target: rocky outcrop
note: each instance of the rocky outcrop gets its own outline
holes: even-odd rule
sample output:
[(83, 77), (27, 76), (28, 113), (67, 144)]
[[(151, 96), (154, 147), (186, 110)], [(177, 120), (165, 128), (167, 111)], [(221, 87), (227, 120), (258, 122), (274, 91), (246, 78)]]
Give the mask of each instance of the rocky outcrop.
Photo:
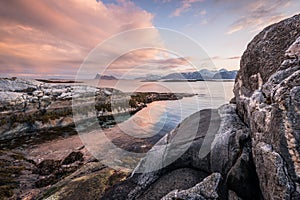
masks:
[[(119, 199), (144, 199), (144, 196), (149, 193), (155, 194), (155, 199), (159, 199), (173, 190), (187, 190), (178, 185), (168, 190), (164, 187), (164, 193), (158, 191), (155, 186), (158, 183), (163, 179), (165, 185), (169, 185), (183, 178), (179, 175), (172, 175), (173, 178), (165, 178), (175, 172), (179, 173), (178, 169), (187, 168), (202, 172), (202, 175), (197, 175), (201, 180), (208, 175), (216, 172), (220, 174), (221, 181), (218, 186), (219, 191), (218, 198), (225, 199), (228, 197), (228, 188), (240, 196), (246, 199), (260, 199), (260, 192), (258, 180), (255, 172), (252, 158), (250, 134), (248, 129), (235, 112), (235, 105), (225, 105), (217, 110), (203, 110), (190, 116), (186, 119), (173, 131), (160, 140), (140, 163), (132, 177), (115, 186), (103, 196), (103, 200), (112, 198)], [(179, 152), (183, 152), (181, 156), (177, 157)], [(158, 170), (151, 171), (150, 169), (154, 169), (157, 167)], [(118, 194), (114, 193), (118, 190)]]
[(80, 152), (71, 152), (68, 156), (61, 161), (62, 160), (56, 160), (48, 159), (44, 160), (38, 164), (37, 163), (36, 168), (37, 169), (32, 172), (39, 175), (38, 179), (35, 183), (35, 187), (39, 188), (49, 186), (47, 185), (52, 185), (56, 183), (63, 178), (79, 169), (83, 163), (84, 159), (83, 158), (83, 154)]
[(300, 114), (299, 110), (300, 84), (299, 48), (300, 34), (300, 14), (273, 25), (265, 29), (251, 41), (241, 60), (241, 67), (236, 82), (234, 90), (236, 98), (237, 107), (237, 111), (247, 125), (250, 129), (252, 141), (252, 152), (256, 171), (259, 178), (260, 188), (265, 199), (299, 199), (300, 162), (299, 157), (299, 144), (300, 140), (299, 135)]
[(8, 79), (10, 78), (1, 78), (0, 80), (0, 84), (1, 86), (0, 91), (5, 92), (5, 91), (18, 92), (32, 92), (36, 90), (37, 88), (37, 81), (32, 81), (21, 79), (14, 78)]
[[(0, 140), (9, 140), (22, 137), (28, 135), (32, 135), (32, 132), (45, 129), (70, 126), (74, 123), (72, 117), (72, 98), (74, 94), (74, 90), (79, 91), (79, 90), (86, 91), (90, 88), (89, 87), (83, 86), (60, 85), (54, 84), (47, 84), (36, 81), (32, 81), (20, 79), (0, 79), (0, 136)], [(105, 96), (104, 92), (99, 89), (98, 94)]]
[(254, 91), (260, 88), (264, 84), (265, 84), (272, 75), (279, 70), (289, 69), (288, 65), (281, 65), (285, 58), (285, 52), (300, 35), (299, 28), (300, 30), (300, 14), (293, 17), (282, 21), (266, 28), (256, 36), (254, 38), (248, 45), (246, 50), (242, 56), (239, 70), (235, 82), (234, 93), (237, 99), (237, 111), (247, 124), (249, 124), (246, 107), (249, 102), (247, 100), (253, 95)]
[[(47, 190), (47, 186), (48, 187), (60, 181), (80, 168), (82, 165), (87, 163), (87, 160), (84, 161), (81, 152), (72, 152), (62, 160), (45, 159), (38, 163), (33, 160), (27, 158), (25, 154), (19, 150), (6, 151), (8, 150), (1, 150), (0, 153), (0, 194), (1, 199), (35, 199), (36, 196), (43, 191)], [(65, 163), (67, 159), (68, 163)], [(97, 164), (101, 165), (100, 163)]]

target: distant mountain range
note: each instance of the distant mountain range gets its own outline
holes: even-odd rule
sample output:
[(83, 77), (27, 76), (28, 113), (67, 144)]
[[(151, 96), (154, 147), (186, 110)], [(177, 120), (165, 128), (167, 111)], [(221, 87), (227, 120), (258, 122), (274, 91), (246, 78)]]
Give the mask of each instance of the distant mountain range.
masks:
[(147, 74), (146, 76), (135, 78), (135, 80), (147, 80), (154, 81), (159, 80), (163, 77), (162, 76), (150, 74)]
[(212, 78), (213, 79), (235, 79), (235, 78), (237, 74), (237, 70), (228, 71), (226, 70), (224, 71), (220, 71), (215, 74), (214, 75)]
[(169, 74), (161, 78), (161, 79), (170, 80), (204, 80), (201, 74), (202, 73), (196, 72), (188, 72), (184, 73), (175, 73)]
[(237, 70), (233, 70), (229, 71), (225, 69), (215, 70), (201, 69), (203, 70), (193, 72), (173, 73), (169, 74), (165, 76), (151, 75), (147, 75), (144, 77), (137, 78), (137, 79), (142, 80), (150, 81), (154, 81), (163, 80), (161, 81), (168, 80), (219, 80), (223, 79), (228, 80), (235, 79), (237, 72)]
[(94, 79), (109, 80), (117, 80), (117, 78), (111, 75), (110, 76), (106, 75), (97, 74)]
[[(230, 80), (235, 79), (235, 78), (237, 74), (237, 70), (233, 70), (229, 71), (225, 69), (215, 70), (201, 69), (203, 70), (193, 72), (173, 73), (163, 76), (148, 74), (146, 76), (142, 77), (136, 78), (136, 80), (151, 81), (179, 81), (190, 80), (194, 81), (211, 80)], [(93, 79), (110, 80), (117, 80), (117, 78), (111, 75), (105, 75), (97, 74), (95, 78)]]

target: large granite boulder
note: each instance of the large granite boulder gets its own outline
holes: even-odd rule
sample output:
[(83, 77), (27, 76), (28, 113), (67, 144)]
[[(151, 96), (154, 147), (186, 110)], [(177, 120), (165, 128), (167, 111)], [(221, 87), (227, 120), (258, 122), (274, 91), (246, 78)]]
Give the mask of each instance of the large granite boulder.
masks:
[[(184, 173), (179, 169), (192, 170), (199, 182), (209, 175), (214, 173), (218, 173), (218, 195), (213, 195), (214, 198), (225, 199), (228, 197), (228, 189), (232, 190), (232, 192), (245, 199), (259, 199), (261, 196), (258, 180), (253, 163), (249, 130), (240, 119), (235, 111), (236, 107), (232, 104), (222, 106), (218, 109), (212, 109), (202, 110), (192, 115), (186, 119), (173, 131), (164, 137), (150, 150), (148, 154), (140, 163), (131, 177), (115, 186), (105, 193), (102, 199), (158, 199), (162, 198), (166, 195), (165, 199), (170, 199), (176, 188), (183, 196), (197, 198), (205, 197), (202, 193), (198, 196), (193, 194), (199, 186), (195, 186), (195, 182), (190, 181), (184, 184), (173, 184), (189, 177), (192, 172)], [(200, 186), (206, 189), (208, 181), (204, 181)], [(159, 168), (153, 171), (146, 171), (155, 165)], [(167, 195), (170, 191), (172, 194)]]
[(300, 129), (300, 62), (299, 58), (300, 54), (300, 14), (266, 28), (251, 41), (241, 60), (241, 68), (237, 77), (234, 90), (236, 98), (237, 107), (237, 111), (245, 123), (249, 126), (252, 140), (252, 152), (256, 171), (259, 178), (260, 188), (262, 192), (264, 199), (299, 199), (300, 184), (300, 159), (299, 155)]
[(282, 21), (266, 28), (256, 36), (254, 38), (248, 45), (246, 50), (243, 54), (241, 59), (240, 68), (237, 75), (235, 83), (234, 92), (236, 97), (238, 112), (244, 119), (247, 124), (248, 122), (249, 116), (247, 116), (247, 110), (248, 98), (253, 95), (254, 91), (258, 89), (276, 72), (281, 69), (285, 69), (289, 66), (280, 66), (284, 59), (285, 52), (289, 47), (300, 35), (300, 14), (293, 17)]

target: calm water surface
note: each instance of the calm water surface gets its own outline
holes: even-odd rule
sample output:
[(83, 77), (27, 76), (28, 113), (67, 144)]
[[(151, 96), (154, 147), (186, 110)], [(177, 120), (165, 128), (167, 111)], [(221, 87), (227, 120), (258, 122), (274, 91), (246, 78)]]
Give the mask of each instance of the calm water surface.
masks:
[(151, 137), (155, 135), (164, 135), (173, 129), (183, 120), (190, 115), (202, 109), (209, 108), (217, 108), (222, 105), (229, 102), (233, 95), (233, 88), (234, 82), (214, 82), (210, 81), (206, 82), (201, 81), (199, 82), (143, 82), (136, 80), (101, 80), (100, 82), (97, 80), (85, 80), (83, 83), (100, 87), (109, 87), (118, 89), (124, 92), (161, 92), (184, 93), (192, 93), (197, 95), (174, 101), (161, 101), (148, 104), (148, 106), (137, 113), (129, 119), (117, 125), (118, 127), (116, 130), (120, 129), (124, 132), (134, 137), (143, 138)]
[[(192, 97), (184, 98), (180, 100), (170, 101), (157, 101), (149, 104), (143, 109), (125, 121), (109, 129), (97, 130), (89, 132), (80, 136), (76, 135), (62, 139), (53, 141), (30, 150), (28, 154), (35, 158), (39, 158), (40, 151), (55, 157), (53, 153), (57, 152), (57, 156), (63, 155), (63, 152), (69, 152), (71, 149), (84, 144), (87, 149), (84, 149), (90, 153), (108, 166), (120, 166), (129, 169), (133, 169), (139, 161), (145, 155), (138, 152), (147, 152), (159, 139), (172, 130), (183, 120), (190, 115), (202, 109), (211, 108), (216, 108), (228, 102), (234, 96), (232, 91), (234, 82), (145, 82), (125, 80), (115, 81), (101, 81), (100, 83), (96, 80), (83, 80), (83, 84), (101, 87), (106, 87), (115, 88), (125, 92), (161, 92), (184, 93), (191, 93), (196, 94)], [(47, 155), (41, 155), (44, 157)]]

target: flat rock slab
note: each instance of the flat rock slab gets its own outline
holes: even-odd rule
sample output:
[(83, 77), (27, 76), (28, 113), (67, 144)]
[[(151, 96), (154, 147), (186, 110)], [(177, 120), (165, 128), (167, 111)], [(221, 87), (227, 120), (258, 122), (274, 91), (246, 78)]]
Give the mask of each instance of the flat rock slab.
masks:
[(140, 200), (153, 200), (160, 199), (171, 191), (175, 188), (180, 190), (184, 190), (194, 186), (195, 185), (203, 180), (203, 179), (209, 174), (189, 168), (181, 168), (183, 169), (178, 169), (166, 174), (159, 179), (152, 185), (149, 188), (142, 196), (137, 199)]

